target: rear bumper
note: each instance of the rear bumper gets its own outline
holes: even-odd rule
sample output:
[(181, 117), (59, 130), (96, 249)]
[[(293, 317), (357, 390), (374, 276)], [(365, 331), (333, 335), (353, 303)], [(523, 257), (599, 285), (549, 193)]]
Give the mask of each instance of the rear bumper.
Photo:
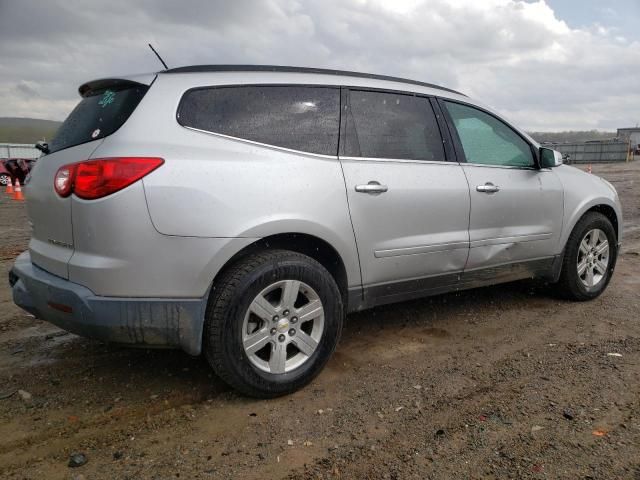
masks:
[(200, 355), (203, 324), (207, 298), (188, 299), (105, 297), (97, 296), (88, 288), (53, 275), (34, 265), (28, 252), (24, 252), (17, 258), (9, 276), (14, 302), (28, 312), (61, 328), (82, 336), (109, 342), (154, 347), (177, 347), (193, 355)]

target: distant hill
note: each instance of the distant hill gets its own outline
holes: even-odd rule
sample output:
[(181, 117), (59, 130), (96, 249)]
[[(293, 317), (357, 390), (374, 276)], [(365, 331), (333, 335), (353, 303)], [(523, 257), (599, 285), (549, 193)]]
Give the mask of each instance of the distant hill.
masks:
[(610, 132), (594, 130), (589, 131), (574, 131), (552, 132), (528, 132), (530, 136), (540, 143), (545, 142), (561, 143), (568, 142), (583, 142), (593, 140), (604, 140), (614, 138), (617, 132)]
[(50, 140), (54, 135), (61, 123), (62, 122), (56, 121), (27, 118), (0, 117), (0, 143), (33, 143), (44, 138)]

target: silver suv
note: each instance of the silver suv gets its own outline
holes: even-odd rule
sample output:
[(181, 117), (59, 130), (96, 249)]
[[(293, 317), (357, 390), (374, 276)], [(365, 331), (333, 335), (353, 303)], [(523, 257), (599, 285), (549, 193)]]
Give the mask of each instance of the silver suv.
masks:
[(15, 303), (33, 314), (77, 334), (116, 343), (178, 347), (193, 355), (204, 354), (219, 377), (247, 395), (267, 397), (288, 393), (306, 384), (322, 369), (336, 347), (346, 313), (413, 298), (527, 278), (547, 279), (558, 293), (575, 300), (590, 300), (604, 291), (612, 276), (621, 237), (621, 209), (615, 189), (602, 179), (562, 164), (560, 153), (545, 148), (485, 106), (449, 88), (392, 77), (318, 69), (254, 66), (193, 66), (151, 74), (95, 80), (80, 86), (81, 100), (38, 161), (26, 188), (28, 213), (33, 229), (29, 250), (18, 257), (9, 276)]

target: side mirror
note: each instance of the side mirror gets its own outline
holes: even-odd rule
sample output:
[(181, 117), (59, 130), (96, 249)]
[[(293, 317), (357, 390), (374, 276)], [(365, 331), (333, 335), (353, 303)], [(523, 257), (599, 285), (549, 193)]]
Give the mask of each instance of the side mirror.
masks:
[(35, 148), (41, 151), (45, 155), (49, 153), (49, 150), (48, 143), (47, 143), (43, 141), (39, 141), (35, 144)]
[(559, 166), (563, 164), (563, 156), (560, 152), (548, 148), (542, 147), (540, 149), (540, 164), (541, 168), (551, 168)]

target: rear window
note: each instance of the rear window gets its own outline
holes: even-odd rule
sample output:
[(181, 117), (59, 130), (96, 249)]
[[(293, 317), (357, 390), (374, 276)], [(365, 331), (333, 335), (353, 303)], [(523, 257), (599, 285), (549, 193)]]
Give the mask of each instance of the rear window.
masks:
[(185, 93), (181, 102), (178, 113), (178, 122), (184, 126), (286, 148), (326, 155), (337, 155), (339, 128), (340, 94), (339, 88), (294, 86), (239, 86), (237, 87), (215, 87), (194, 89)]
[(137, 106), (148, 89), (146, 85), (137, 85), (126, 88), (109, 88), (92, 91), (80, 101), (57, 131), (55, 136), (49, 144), (49, 151), (53, 152), (91, 141), (103, 138), (113, 133), (122, 126)]

